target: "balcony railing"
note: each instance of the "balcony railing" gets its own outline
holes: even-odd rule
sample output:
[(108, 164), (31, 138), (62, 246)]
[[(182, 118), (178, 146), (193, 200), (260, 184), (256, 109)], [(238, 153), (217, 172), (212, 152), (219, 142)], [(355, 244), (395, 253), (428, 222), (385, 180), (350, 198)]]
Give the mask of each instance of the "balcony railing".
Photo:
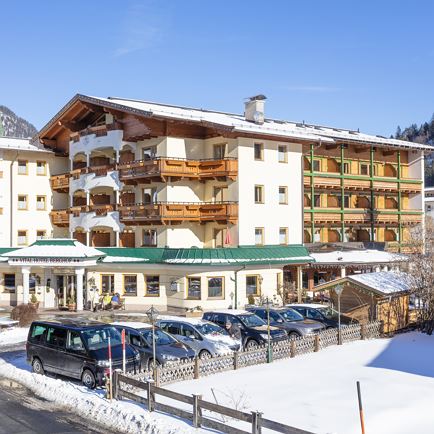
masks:
[(97, 137), (108, 135), (107, 134), (108, 131), (117, 130), (122, 130), (123, 128), (122, 124), (115, 122), (116, 123), (102, 125), (98, 126), (92, 127), (87, 128), (77, 133), (71, 134), (70, 140), (77, 142), (79, 141), (81, 137), (93, 134)]
[(50, 217), (53, 225), (61, 227), (68, 227), (69, 225), (69, 211), (65, 209), (60, 210), (50, 211)]
[(69, 191), (69, 180), (70, 176), (69, 172), (64, 174), (56, 175), (50, 177), (50, 181), (52, 190), (57, 192), (64, 193), (68, 193)]
[(164, 202), (156, 202), (158, 203), (117, 206), (120, 213), (120, 219), (123, 223), (136, 225), (158, 223), (180, 223), (184, 221), (205, 223), (206, 222), (216, 221), (226, 223), (235, 223), (238, 218), (238, 204), (231, 202), (222, 202), (210, 203), (204, 202), (200, 203)]
[(238, 171), (238, 161), (234, 159), (204, 160), (191, 160), (161, 157), (161, 158), (146, 160), (140, 160), (118, 164), (119, 176), (121, 181), (127, 184), (136, 184), (141, 182), (164, 181), (169, 178), (172, 179), (198, 179), (202, 180), (209, 179), (236, 179)]

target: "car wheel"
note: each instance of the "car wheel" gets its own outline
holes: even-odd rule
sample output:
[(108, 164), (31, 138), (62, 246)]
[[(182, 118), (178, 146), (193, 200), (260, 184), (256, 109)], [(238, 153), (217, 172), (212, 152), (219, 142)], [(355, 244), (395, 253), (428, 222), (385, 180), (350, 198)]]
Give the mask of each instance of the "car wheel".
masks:
[(90, 389), (94, 389), (96, 386), (96, 381), (95, 376), (91, 370), (87, 369), (86, 368), (83, 372), (82, 377), (82, 384), (88, 388)]
[(207, 360), (211, 358), (212, 357), (211, 353), (206, 350), (202, 350), (199, 354), (199, 358), (202, 360)]
[(288, 335), (288, 338), (291, 340), (301, 337), (300, 336), (297, 332), (292, 331), (294, 332), (290, 332)]
[(39, 358), (34, 358), (32, 364), (32, 368), (33, 372), (37, 374), (44, 375), (44, 369), (42, 363)]
[(258, 349), (259, 345), (256, 341), (252, 339), (253, 340), (249, 340), (246, 345), (246, 350), (250, 351)]
[[(152, 370), (154, 366), (153, 359), (149, 359), (148, 362), (148, 370)], [(157, 359), (155, 363), (156, 367), (159, 367), (161, 365), (159, 361)]]

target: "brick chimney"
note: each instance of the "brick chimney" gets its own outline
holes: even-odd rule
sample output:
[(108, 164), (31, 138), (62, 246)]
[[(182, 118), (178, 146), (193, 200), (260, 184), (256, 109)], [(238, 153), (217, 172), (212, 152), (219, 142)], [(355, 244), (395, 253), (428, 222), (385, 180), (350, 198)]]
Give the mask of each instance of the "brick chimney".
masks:
[(264, 124), (264, 109), (266, 97), (261, 94), (249, 98), (245, 103), (245, 111), (244, 115), (246, 120), (258, 124)]

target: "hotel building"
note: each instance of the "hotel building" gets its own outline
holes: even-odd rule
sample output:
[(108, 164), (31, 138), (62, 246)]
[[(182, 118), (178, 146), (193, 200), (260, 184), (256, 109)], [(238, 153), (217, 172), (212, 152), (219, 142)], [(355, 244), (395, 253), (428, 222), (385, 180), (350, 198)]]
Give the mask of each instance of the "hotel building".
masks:
[(348, 131), (268, 119), (264, 115), (264, 97), (260, 95), (247, 100), (244, 115), (225, 113), (132, 100), (75, 95), (41, 130), (32, 143), (54, 157), (55, 163), (50, 171), (53, 206), (48, 209), (55, 240), (40, 240), (26, 248), (2, 251), (3, 265), (9, 274), (16, 270), (15, 291), (0, 294), (2, 302), (25, 301), (33, 289), (45, 307), (63, 307), (73, 298), (79, 310), (88, 304), (99, 291), (114, 291), (125, 295), (127, 308), (154, 304), (166, 308), (183, 310), (200, 305), (203, 309), (244, 305), (249, 295), (275, 297), (278, 289), (290, 282), (302, 294), (302, 267), (313, 261), (303, 244), (315, 242), (385, 242), (398, 251), (408, 237), (408, 228), (422, 221), (423, 157), (425, 146)]

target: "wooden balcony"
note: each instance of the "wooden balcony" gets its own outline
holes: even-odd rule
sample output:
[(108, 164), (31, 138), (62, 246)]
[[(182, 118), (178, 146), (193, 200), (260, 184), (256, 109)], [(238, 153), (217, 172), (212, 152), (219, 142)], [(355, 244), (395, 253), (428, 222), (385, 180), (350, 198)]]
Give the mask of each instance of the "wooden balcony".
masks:
[(96, 215), (100, 216), (107, 215), (108, 212), (117, 211), (117, 205), (113, 204), (92, 204), (90, 205), (79, 205), (71, 207), (69, 210), (71, 214), (76, 217), (82, 213), (91, 212), (95, 212)]
[(122, 130), (123, 128), (122, 123), (115, 122), (115, 123), (86, 128), (82, 131), (71, 134), (70, 139), (75, 142), (79, 142), (80, 138), (88, 135), (95, 134), (96, 137), (107, 136), (108, 131), (115, 130)]
[(169, 158), (157, 158), (149, 160), (140, 160), (126, 163), (118, 164), (119, 176), (121, 181), (127, 184), (132, 184), (156, 182), (166, 182), (167, 179), (174, 180), (184, 179), (197, 180), (203, 180), (210, 179), (223, 180), (228, 179), (235, 180), (238, 172), (238, 161), (234, 159), (208, 160), (192, 160)]
[(69, 180), (70, 176), (69, 172), (64, 174), (56, 175), (50, 177), (50, 182), (52, 190), (56, 192), (63, 193), (68, 193), (69, 191)]
[(406, 183), (404, 178), (401, 182), (401, 191), (407, 193), (421, 193), (422, 191), (422, 182), (418, 183)]
[(235, 223), (238, 218), (238, 204), (230, 202), (202, 203), (185, 203), (163, 202), (148, 204), (141, 204), (118, 206), (121, 222), (128, 225), (167, 224), (180, 224), (184, 221), (205, 223), (208, 222)]
[(68, 227), (69, 225), (69, 214), (68, 210), (64, 209), (60, 210), (50, 211), (50, 216), (52, 224), (59, 227)]

